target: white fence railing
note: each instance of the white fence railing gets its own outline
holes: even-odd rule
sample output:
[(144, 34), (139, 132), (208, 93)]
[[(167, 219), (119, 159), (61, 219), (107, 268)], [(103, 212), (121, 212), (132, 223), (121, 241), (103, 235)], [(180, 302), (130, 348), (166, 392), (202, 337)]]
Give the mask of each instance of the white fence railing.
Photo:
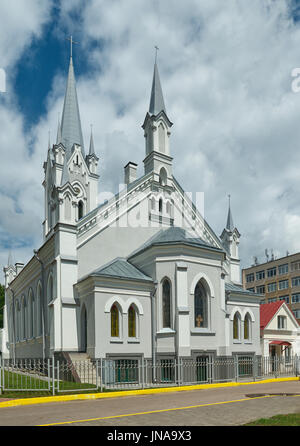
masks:
[(300, 368), (300, 358), (295, 356), (289, 358), (273, 357), (249, 357), (237, 356), (229, 358), (212, 358), (208, 356), (200, 360), (182, 359), (160, 359), (154, 363), (150, 360), (142, 359), (97, 359), (80, 361), (62, 360), (57, 360), (53, 357), (46, 360), (36, 359), (0, 359), (0, 393), (24, 391), (33, 392), (50, 392), (54, 394), (62, 392), (89, 391), (123, 390), (128, 389), (175, 386), (236, 381), (252, 381), (283, 376), (299, 376)]

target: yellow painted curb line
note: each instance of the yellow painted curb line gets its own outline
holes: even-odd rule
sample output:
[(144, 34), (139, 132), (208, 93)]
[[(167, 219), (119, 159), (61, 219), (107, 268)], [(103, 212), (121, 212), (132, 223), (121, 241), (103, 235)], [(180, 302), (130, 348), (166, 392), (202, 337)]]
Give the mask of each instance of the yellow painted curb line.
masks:
[(11, 400), (11, 401), (0, 402), (0, 408), (40, 404), (55, 402), (62, 402), (78, 400), (113, 398), (131, 396), (152, 394), (176, 392), (179, 391), (185, 391), (209, 389), (229, 387), (234, 387), (243, 385), (262, 384), (277, 382), (294, 381), (299, 381), (300, 377), (288, 377), (286, 378), (281, 378), (241, 383), (241, 382), (218, 383), (212, 384), (205, 384), (186, 386), (163, 388), (158, 388), (138, 390), (123, 391), (104, 393), (82, 394), (55, 396), (31, 398)]

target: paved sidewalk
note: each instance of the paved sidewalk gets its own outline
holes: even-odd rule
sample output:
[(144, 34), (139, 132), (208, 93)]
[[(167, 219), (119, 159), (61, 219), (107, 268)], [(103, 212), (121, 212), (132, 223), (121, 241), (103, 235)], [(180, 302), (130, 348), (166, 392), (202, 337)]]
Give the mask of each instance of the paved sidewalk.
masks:
[(132, 396), (93, 400), (72, 401), (37, 405), (4, 408), (0, 408), (0, 425), (4, 426), (27, 425), (76, 425), (83, 426), (87, 425), (108, 426), (140, 426), (144, 425), (157, 426), (186, 426), (193, 425), (222, 426), (243, 424), (261, 417), (267, 417), (283, 413), (300, 413), (300, 381), (280, 382), (274, 383), (260, 384), (252, 384), (234, 387), (229, 387), (147, 395)]

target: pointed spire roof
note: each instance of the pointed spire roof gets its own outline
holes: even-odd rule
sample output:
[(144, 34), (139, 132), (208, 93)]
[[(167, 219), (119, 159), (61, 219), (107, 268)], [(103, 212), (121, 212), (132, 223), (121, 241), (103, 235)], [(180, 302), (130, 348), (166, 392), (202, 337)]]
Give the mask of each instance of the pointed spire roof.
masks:
[(13, 259), (12, 252), (13, 251), (9, 250), (8, 261), (7, 266), (13, 266)]
[(56, 143), (57, 145), (61, 143), (62, 139), (61, 125), (60, 118), (58, 118), (58, 125), (57, 134)]
[(94, 141), (93, 136), (92, 125), (91, 128), (91, 132), (90, 143), (89, 152), (89, 156), (91, 156), (95, 155), (94, 145)]
[(151, 96), (150, 100), (149, 113), (152, 115), (156, 115), (163, 110), (166, 114), (166, 110), (162, 91), (159, 74), (158, 70), (157, 61), (155, 60), (153, 79), (152, 85)]
[(69, 180), (69, 174), (68, 163), (67, 156), (64, 157), (64, 162), (62, 174), (61, 183), (61, 187), (65, 185)]
[(226, 229), (230, 231), (231, 232), (233, 232), (234, 228), (234, 225), (231, 211), (230, 204), (230, 194), (229, 196), (229, 206), (227, 220)]
[(82, 153), (84, 157), (84, 148), (83, 139), (80, 116), (78, 102), (74, 69), (73, 64), (72, 56), (71, 55), (70, 60), (67, 84), (64, 102), (63, 112), (61, 124), (61, 141), (66, 149), (67, 158), (69, 159), (71, 154), (71, 150), (74, 143), (80, 144), (82, 148)]

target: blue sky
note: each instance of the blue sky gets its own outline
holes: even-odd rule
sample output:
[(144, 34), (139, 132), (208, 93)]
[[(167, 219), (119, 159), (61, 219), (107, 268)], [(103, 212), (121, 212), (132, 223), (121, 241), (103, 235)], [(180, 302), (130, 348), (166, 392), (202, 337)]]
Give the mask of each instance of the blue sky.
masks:
[(247, 267), (256, 255), (264, 262), (264, 248), (273, 249), (276, 256), (300, 250), (299, 226), (300, 222), (300, 203), (298, 199), (300, 154), (300, 95), (291, 91), (291, 70), (300, 65), (300, 1), (254, 0), (250, 2), (237, 2), (233, 0), (189, 0), (185, 2), (153, 0), (72, 0), (65, 2), (46, 0), (18, 0), (18, 9), (6, 2), (0, 3), (0, 49), (1, 65), (7, 70), (7, 93), (0, 96), (0, 125), (5, 131), (0, 134), (0, 149), (3, 159), (0, 168), (0, 198), (3, 211), (0, 217), (0, 262), (5, 263), (11, 247), (15, 261), (28, 261), (34, 249), (41, 244), (43, 213), (42, 165), (46, 157), (49, 129), (53, 143), (56, 135), (58, 114), (62, 112), (64, 92), (70, 52), (68, 36), (81, 43), (74, 46), (74, 59), (83, 132), (86, 147), (89, 141), (90, 124), (93, 124), (96, 151), (100, 157), (100, 191), (116, 192), (123, 179), (123, 167), (129, 160), (139, 163), (139, 174), (143, 174), (144, 140), (141, 126), (149, 104), (155, 45), (159, 46), (159, 69), (167, 111), (172, 122), (171, 149), (174, 160), (174, 174), (186, 191), (205, 193), (205, 215), (211, 227), (220, 235), (226, 221), (228, 192), (231, 196), (234, 222), (242, 234), (241, 247), (242, 264)]

